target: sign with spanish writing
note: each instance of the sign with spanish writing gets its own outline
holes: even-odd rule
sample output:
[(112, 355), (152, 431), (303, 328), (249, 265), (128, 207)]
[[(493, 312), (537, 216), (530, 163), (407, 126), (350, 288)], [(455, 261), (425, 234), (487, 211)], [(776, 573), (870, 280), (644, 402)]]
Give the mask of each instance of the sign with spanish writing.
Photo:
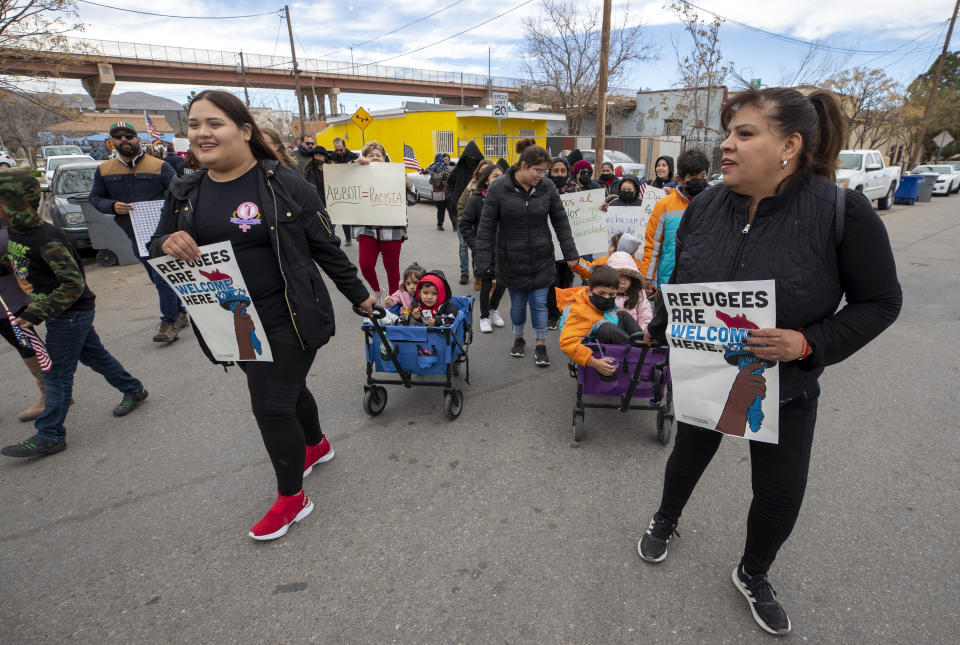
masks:
[(215, 359), (221, 361), (272, 361), (272, 353), (258, 314), (247, 289), (233, 251), (232, 244), (228, 241), (199, 247), (201, 254), (199, 260), (188, 262), (166, 256), (149, 260), (154, 269), (174, 289)]
[(645, 234), (646, 226), (656, 202), (665, 196), (665, 191), (645, 184), (642, 198), (639, 204), (628, 206), (609, 206), (605, 218), (607, 229), (608, 238), (620, 233), (630, 233), (642, 240)]
[(405, 172), (403, 163), (373, 163), (365, 165), (354, 164), (327, 164), (323, 168), (327, 210), (334, 224), (381, 226), (407, 226)]
[[(605, 196), (605, 189), (600, 189), (560, 194), (570, 225), (572, 234), (578, 251), (581, 255), (600, 252), (604, 252), (608, 249), (609, 239), (604, 218), (605, 213), (601, 209)], [(553, 238), (556, 260), (562, 260), (563, 256), (555, 232)]]
[(776, 328), (775, 282), (770, 280), (702, 284), (662, 284), (663, 302), (668, 313), (667, 340), (670, 350), (670, 368), (677, 420), (733, 436), (769, 443), (778, 443), (779, 423), (779, 364), (775, 361), (759, 359), (752, 354), (746, 341), (753, 329)]

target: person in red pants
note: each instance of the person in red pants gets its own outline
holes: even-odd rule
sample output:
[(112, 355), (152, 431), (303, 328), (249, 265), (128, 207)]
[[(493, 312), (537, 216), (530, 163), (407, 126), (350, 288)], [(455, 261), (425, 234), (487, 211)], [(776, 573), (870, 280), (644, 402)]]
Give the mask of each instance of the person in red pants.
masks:
[[(402, 243), (407, 237), (407, 228), (403, 226), (355, 226), (354, 230), (359, 246), (359, 264), (361, 273), (372, 289), (374, 293), (382, 293), (376, 271), (377, 258), (382, 254), (384, 267), (387, 274), (387, 283), (391, 289), (400, 283), (400, 255)], [(362, 148), (362, 156), (355, 162), (363, 165), (386, 162), (387, 156), (383, 145), (375, 141), (370, 141)], [(408, 206), (417, 203), (419, 196), (415, 187), (411, 184), (410, 179), (406, 177), (406, 194)]]

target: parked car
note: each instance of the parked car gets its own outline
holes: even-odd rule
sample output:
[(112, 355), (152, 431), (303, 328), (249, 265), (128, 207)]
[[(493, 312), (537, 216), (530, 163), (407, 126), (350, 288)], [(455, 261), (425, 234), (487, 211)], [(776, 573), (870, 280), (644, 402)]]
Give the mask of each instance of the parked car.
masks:
[(45, 160), (44, 175), (48, 184), (50, 183), (56, 170), (61, 166), (66, 165), (80, 163), (88, 161), (95, 161), (90, 155), (59, 155), (49, 157)]
[[(610, 162), (614, 165), (615, 173), (619, 178), (626, 174), (631, 174), (642, 178), (646, 178), (646, 165), (636, 161), (629, 155), (621, 151), (605, 150), (603, 161)], [(589, 161), (591, 164), (596, 165), (596, 158), (595, 151), (591, 149), (581, 149), (584, 160)], [(572, 151), (564, 151), (560, 154), (565, 157)]]
[[(429, 182), (429, 174), (425, 174), (421, 172), (408, 172), (407, 175), (410, 179), (412, 184), (417, 190), (419, 194), (419, 201), (426, 201), (433, 202), (432, 193), (433, 189)], [(452, 158), (449, 167), (454, 168), (456, 164), (456, 158)]]
[(856, 190), (863, 193), (871, 200), (876, 200), (878, 210), (887, 210), (893, 205), (894, 195), (899, 185), (900, 171), (899, 167), (886, 167), (883, 156), (878, 150), (842, 150), (839, 154), (839, 167), (836, 173), (835, 181), (839, 186)]
[(5, 151), (0, 151), (0, 168), (7, 168), (16, 167), (17, 163), (13, 156), (9, 152)]
[(933, 191), (934, 194), (941, 194), (946, 195), (960, 192), (960, 169), (948, 164), (938, 164), (934, 165), (924, 165), (918, 166), (911, 170), (911, 174), (930, 175), (936, 175)]
[(956, 169), (956, 170), (960, 171), (960, 161), (943, 161), (942, 164), (949, 165)]
[(68, 155), (83, 155), (84, 153), (80, 147), (76, 145), (49, 145), (41, 147), (41, 153), (44, 158), (55, 156)]
[(88, 196), (93, 186), (95, 170), (101, 165), (92, 159), (81, 159), (79, 162), (61, 165), (57, 168), (49, 185), (42, 188), (44, 192), (40, 208), (41, 217), (62, 231), (68, 241), (78, 249), (90, 248), (91, 244), (86, 222), (80, 205), (70, 203), (69, 198), (79, 196)]

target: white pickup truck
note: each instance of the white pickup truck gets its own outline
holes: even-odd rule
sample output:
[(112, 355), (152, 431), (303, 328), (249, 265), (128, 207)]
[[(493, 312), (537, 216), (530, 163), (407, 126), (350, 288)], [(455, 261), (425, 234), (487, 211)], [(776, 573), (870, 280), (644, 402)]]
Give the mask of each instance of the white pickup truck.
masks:
[(839, 168), (836, 173), (836, 183), (845, 188), (851, 188), (863, 193), (871, 200), (876, 200), (878, 210), (888, 210), (894, 202), (894, 194), (899, 186), (900, 172), (900, 167), (887, 167), (880, 152), (875, 150), (842, 150), (839, 154)]

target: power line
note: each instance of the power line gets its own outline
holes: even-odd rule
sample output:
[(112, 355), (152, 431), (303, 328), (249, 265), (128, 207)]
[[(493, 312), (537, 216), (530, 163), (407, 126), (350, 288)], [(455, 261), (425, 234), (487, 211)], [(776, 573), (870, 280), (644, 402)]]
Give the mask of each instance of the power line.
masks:
[(242, 19), (275, 14), (280, 10), (275, 10), (267, 12), (254, 14), (231, 16), (191, 16), (164, 14), (119, 7), (99, 3), (88, 0), (77, 0), (78, 2), (112, 10), (132, 13), (136, 14), (179, 19), (208, 20), (223, 20)]
[(886, 54), (881, 54), (860, 64), (866, 66), (882, 58), (895, 53), (903, 54), (888, 66), (894, 66), (908, 56), (921, 52), (925, 52), (931, 47), (919, 47), (901, 52), (900, 50), (913, 42), (924, 41), (929, 41), (932, 35), (938, 42), (941, 35), (946, 28), (948, 21), (944, 21), (941, 23), (936, 24), (929, 30), (917, 37)]
[[(377, 65), (401, 57), (424, 50), (433, 46), (438, 45), (476, 29), (533, 2), (535, 0), (526, 0), (526, 1), (471, 27), (440, 40), (421, 47), (388, 57), (372, 63), (359, 63), (359, 65)], [(337, 70), (338, 71), (350, 68), (342, 68)]]
[(347, 47), (343, 47), (321, 55), (321, 59), (338, 52), (352, 47), (357, 48), (365, 45), (397, 32), (408, 27), (428, 19), (441, 13), (463, 2), (465, 0), (458, 0), (428, 15), (401, 26), (360, 43), (355, 43)]
[(899, 48), (892, 50), (862, 50), (838, 47), (792, 37), (758, 28), (736, 20), (721, 15), (715, 12), (705, 9), (685, 0), (678, 0), (683, 4), (731, 23), (752, 31), (766, 35), (770, 37), (795, 44), (817, 49), (822, 49), (839, 53), (854, 54), (888, 54), (896, 52)]

